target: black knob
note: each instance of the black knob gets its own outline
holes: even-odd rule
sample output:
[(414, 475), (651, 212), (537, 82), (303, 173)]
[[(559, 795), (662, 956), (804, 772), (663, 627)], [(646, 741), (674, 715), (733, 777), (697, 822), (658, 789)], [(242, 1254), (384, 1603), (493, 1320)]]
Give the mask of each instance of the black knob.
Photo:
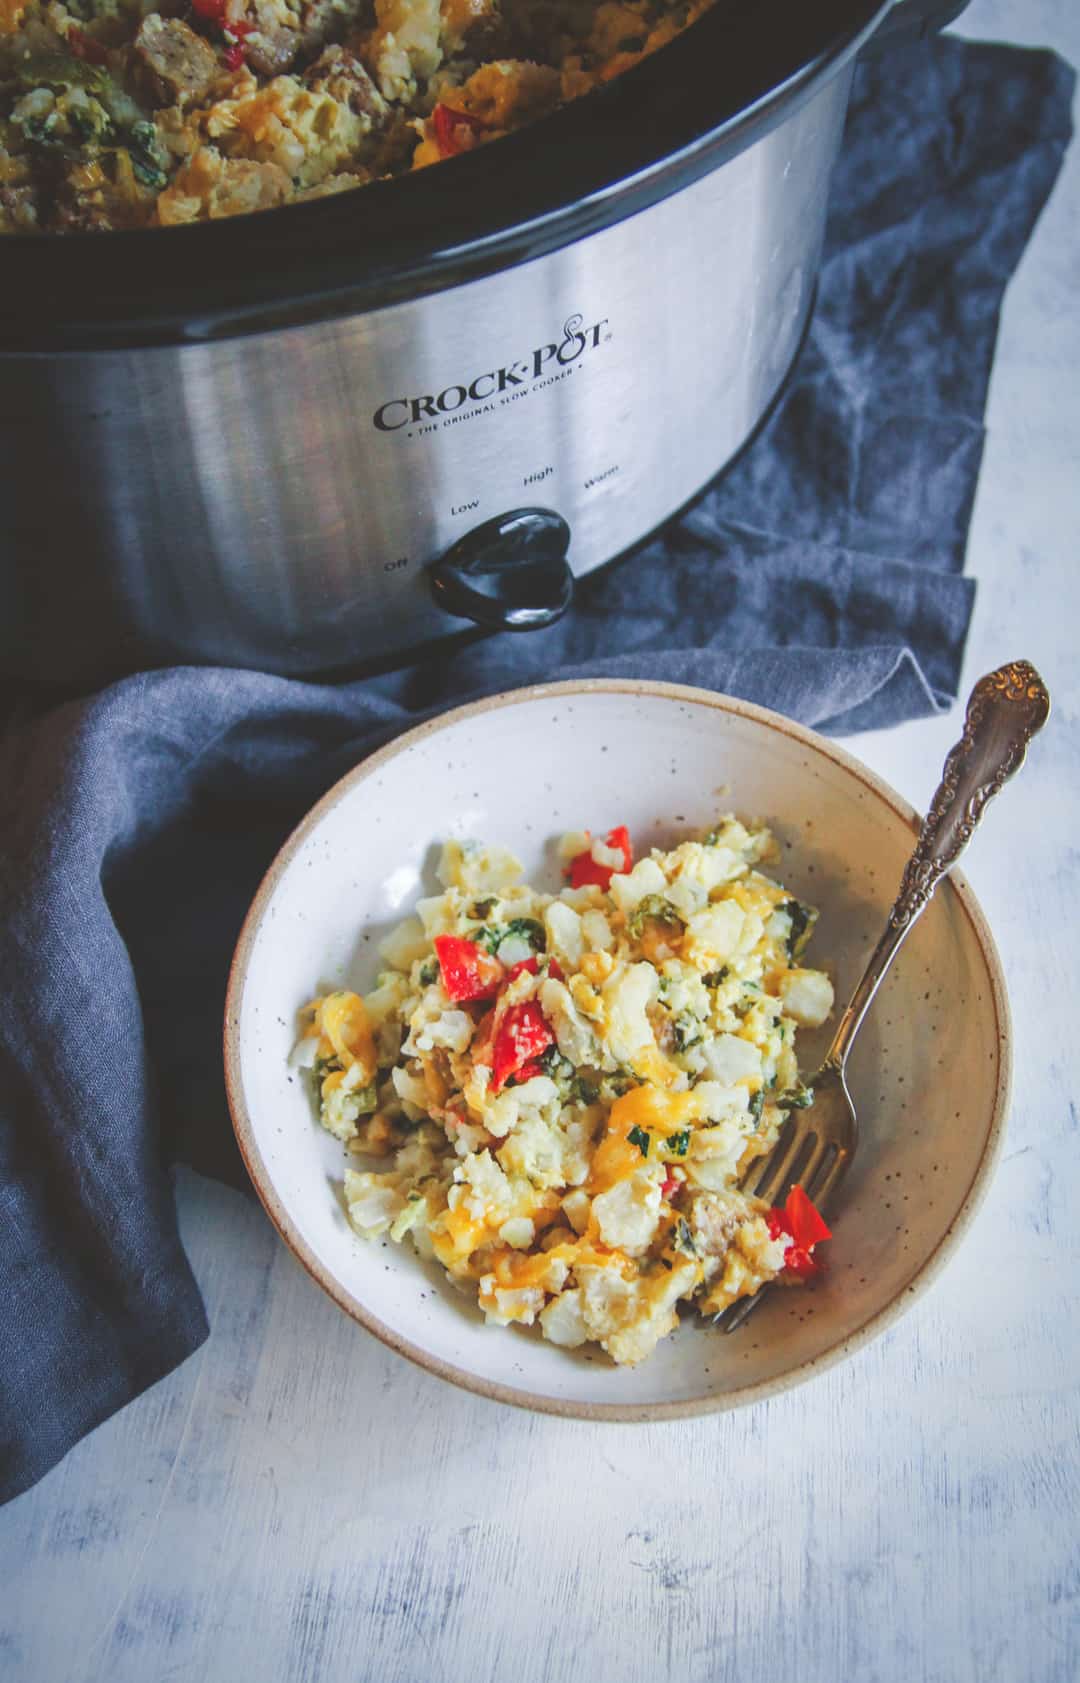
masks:
[(565, 612), (572, 598), (573, 577), (565, 556), (570, 542), (570, 527), (558, 513), (544, 508), (521, 508), (490, 519), (464, 535), (429, 570), (431, 589), (438, 604), (448, 612), (491, 629), (526, 631), (550, 625)]

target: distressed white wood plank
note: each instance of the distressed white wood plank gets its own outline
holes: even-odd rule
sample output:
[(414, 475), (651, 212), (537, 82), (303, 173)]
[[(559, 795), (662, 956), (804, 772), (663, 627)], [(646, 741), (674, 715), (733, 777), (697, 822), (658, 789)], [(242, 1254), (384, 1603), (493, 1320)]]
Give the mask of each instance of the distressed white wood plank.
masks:
[[(1080, 1318), (1077, 1307), (1080, 1051), (1074, 1001), (1080, 921), (1076, 532), (1080, 531), (1080, 156), (1075, 151), (1007, 297), (968, 564), (980, 582), (967, 679), (1018, 653), (1036, 660), (1055, 693), (1056, 713), (1021, 779), (990, 812), (968, 870), (993, 925), (1010, 979), (1016, 1035), (1016, 1100), (1001, 1169), (966, 1243), (933, 1289), (886, 1337), (805, 1388), (735, 1415), (637, 1429), (535, 1418), (462, 1394), (414, 1369), (348, 1323), (293, 1264), (256, 1207), (225, 1189), (182, 1176), (179, 1195), (185, 1240), (207, 1299), (214, 1335), (187, 1365), (94, 1434), (36, 1488), (0, 1513), (0, 1677), (35, 1683), (227, 1683), (248, 1676), (312, 1683), (580, 1683), (651, 1683), (665, 1675), (695, 1683), (839, 1683), (1073, 1683), (1079, 1674)], [(1080, 63), (1080, 11), (1071, 0), (977, 0), (963, 20), (966, 33), (1053, 44)], [(926, 804), (957, 717), (859, 738), (854, 749), (920, 805)]]

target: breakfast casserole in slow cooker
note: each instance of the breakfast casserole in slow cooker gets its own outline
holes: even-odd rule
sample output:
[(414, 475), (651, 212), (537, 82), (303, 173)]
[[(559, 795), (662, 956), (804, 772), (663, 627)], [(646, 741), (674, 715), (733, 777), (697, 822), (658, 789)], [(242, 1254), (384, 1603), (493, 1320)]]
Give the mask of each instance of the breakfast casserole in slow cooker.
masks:
[(0, 0), (0, 232), (67, 231), (170, 225), (219, 218), (351, 189), (453, 156), (508, 133), (605, 83), (669, 41), (708, 8), (708, 0), (398, 0), (192, 0), (149, 11), (131, 0)]

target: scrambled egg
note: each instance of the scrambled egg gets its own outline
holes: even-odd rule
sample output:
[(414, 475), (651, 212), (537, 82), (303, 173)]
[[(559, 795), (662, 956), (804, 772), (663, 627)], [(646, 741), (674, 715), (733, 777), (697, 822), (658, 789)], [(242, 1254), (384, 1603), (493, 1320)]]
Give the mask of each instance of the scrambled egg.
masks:
[(628, 69), (691, 24), (713, 0), (397, 0), (172, 0), (152, 10), (152, 0), (0, 0), (0, 231), (66, 231), (176, 224), (228, 216), (349, 189), (456, 155), (530, 123)]
[(805, 1277), (784, 1263), (793, 1242), (774, 1212), (738, 1188), (750, 1163), (771, 1150), (789, 1110), (809, 1101), (796, 1062), (796, 1028), (821, 1025), (834, 1005), (829, 978), (800, 962), (818, 914), (759, 868), (777, 854), (770, 832), (728, 816), (709, 835), (633, 862), (624, 829), (599, 840), (577, 833), (561, 844), (570, 884), (553, 896), (523, 884), (520, 863), (502, 847), (448, 842), (440, 860), (444, 893), (425, 899), (382, 945), (385, 969), (369, 995), (333, 992), (305, 1006), (295, 1060), (313, 1071), (320, 1119), (357, 1163), (343, 1175), (349, 1219), (360, 1237), (406, 1239), (476, 1298), (489, 1324), (535, 1324), (559, 1346), (600, 1345), (616, 1363), (639, 1363), (673, 1327), (682, 1300), (711, 1316), (778, 1276)]

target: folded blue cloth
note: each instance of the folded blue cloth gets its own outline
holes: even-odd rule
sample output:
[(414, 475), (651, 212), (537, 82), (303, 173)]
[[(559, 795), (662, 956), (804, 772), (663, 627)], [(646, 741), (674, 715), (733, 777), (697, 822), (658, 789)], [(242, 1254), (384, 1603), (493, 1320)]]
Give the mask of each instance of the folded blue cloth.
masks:
[(54, 704), (12, 695), (0, 741), (4, 834), (0, 869), (0, 1500), (39, 1479), (81, 1436), (189, 1355), (207, 1335), (205, 1312), (178, 1238), (167, 1164), (178, 1157), (237, 1182), (243, 1177), (225, 1110), (218, 1048), (227, 963), (246, 907), (273, 852), (308, 805), (365, 753), (447, 701), (539, 677), (612, 674), (658, 677), (734, 692), (826, 729), (855, 729), (925, 713), (954, 699), (974, 586), (960, 575), (982, 443), (982, 417), (1002, 292), (1053, 182), (1070, 135), (1071, 71), (1051, 54), (945, 40), (861, 69), (835, 182), (819, 304), (810, 336), (782, 406), (742, 460), (681, 517), (624, 561), (583, 581), (573, 614), (544, 633), (476, 642), (399, 673), (330, 688), (237, 671), (181, 669), (136, 677), (86, 699)]

